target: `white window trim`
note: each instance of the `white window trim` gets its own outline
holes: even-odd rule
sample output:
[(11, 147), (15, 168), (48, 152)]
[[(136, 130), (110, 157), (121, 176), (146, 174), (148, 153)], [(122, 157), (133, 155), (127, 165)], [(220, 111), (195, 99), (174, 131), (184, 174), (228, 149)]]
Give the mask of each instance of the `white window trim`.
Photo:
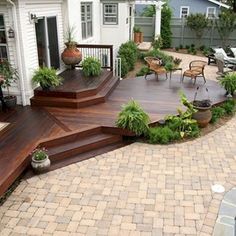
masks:
[(4, 29), (1, 29), (0, 31), (5, 32), (6, 39), (6, 43), (0, 43), (0, 47), (1, 46), (6, 48), (7, 58), (5, 58), (3, 59), (9, 60), (8, 44), (8, 35), (6, 30), (5, 15), (2, 13), (0, 13), (1, 16), (3, 16), (4, 24)]
[[(206, 16), (208, 19), (209, 15), (209, 9), (211, 9), (209, 8), (214, 9), (214, 16), (216, 16), (216, 7), (211, 7), (207, 7), (207, 11)], [(211, 18), (211, 17), (210, 16), (210, 18)]]
[[(89, 2), (91, 1), (87, 2), (81, 2), (81, 6), (83, 5), (85, 6), (90, 5), (91, 7), (91, 21), (92, 27), (91, 34), (93, 35), (89, 36), (88, 37), (88, 33), (87, 22), (88, 24), (87, 15), (87, 11), (85, 15), (86, 20), (84, 21), (82, 21), (82, 16), (81, 19), (81, 32), (82, 40), (86, 40), (92, 38), (94, 34), (93, 29), (93, 21), (94, 23), (93, 16), (93, 2)], [(86, 23), (86, 37), (83, 38), (82, 27), (82, 23)], [(82, 15), (82, 12), (81, 13)]]
[(184, 8), (188, 9), (187, 16), (189, 15), (189, 11), (190, 7), (188, 6), (181, 6), (180, 9), (180, 18), (182, 18), (182, 9)]
[[(119, 8), (118, 3), (103, 3), (103, 25), (118, 25), (119, 23)], [(116, 17), (116, 22), (112, 23), (114, 22), (106, 22), (105, 19), (105, 6), (108, 5), (115, 5), (116, 7), (116, 15), (113, 16)], [(108, 12), (107, 14), (109, 14)]]

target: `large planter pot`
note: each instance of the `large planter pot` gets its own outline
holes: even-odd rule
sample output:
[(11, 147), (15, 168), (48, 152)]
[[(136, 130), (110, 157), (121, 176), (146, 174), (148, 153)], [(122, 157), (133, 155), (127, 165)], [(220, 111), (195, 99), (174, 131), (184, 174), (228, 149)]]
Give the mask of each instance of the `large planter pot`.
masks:
[(38, 174), (46, 172), (49, 170), (51, 163), (48, 157), (42, 160), (35, 160), (34, 156), (33, 156), (31, 161), (31, 165), (35, 173)]
[(17, 104), (17, 100), (16, 96), (9, 95), (11, 96), (5, 96), (4, 98), (5, 106), (10, 109), (11, 109), (15, 108)]
[(198, 124), (198, 126), (202, 128), (206, 127), (209, 123), (212, 117), (211, 106), (207, 107), (202, 107), (194, 106), (194, 107), (197, 111), (197, 112), (193, 114), (192, 118), (196, 120)]
[(143, 33), (141, 32), (134, 32), (134, 41), (137, 45), (138, 44), (143, 42)]
[(76, 64), (80, 63), (80, 62), (82, 59), (82, 54), (78, 48), (77, 49), (76, 45), (72, 45), (66, 44), (67, 46), (64, 50), (61, 55), (61, 57), (64, 63), (67, 65), (75, 66)]

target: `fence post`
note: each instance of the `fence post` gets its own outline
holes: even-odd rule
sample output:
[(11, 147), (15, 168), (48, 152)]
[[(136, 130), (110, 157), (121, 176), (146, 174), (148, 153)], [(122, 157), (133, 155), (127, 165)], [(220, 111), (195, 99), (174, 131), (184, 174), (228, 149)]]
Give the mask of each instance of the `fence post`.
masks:
[(208, 45), (212, 47), (213, 45), (214, 31), (214, 29), (215, 21), (212, 21), (211, 32), (210, 38), (211, 36), (210, 41), (210, 45)]

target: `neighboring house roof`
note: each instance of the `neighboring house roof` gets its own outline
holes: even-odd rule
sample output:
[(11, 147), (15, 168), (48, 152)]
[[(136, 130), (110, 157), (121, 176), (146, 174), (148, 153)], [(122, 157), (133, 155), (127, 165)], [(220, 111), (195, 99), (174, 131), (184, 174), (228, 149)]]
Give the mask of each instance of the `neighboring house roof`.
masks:
[(208, 1), (218, 5), (221, 7), (227, 8), (227, 10), (230, 6), (226, 4), (216, 0), (208, 0)]

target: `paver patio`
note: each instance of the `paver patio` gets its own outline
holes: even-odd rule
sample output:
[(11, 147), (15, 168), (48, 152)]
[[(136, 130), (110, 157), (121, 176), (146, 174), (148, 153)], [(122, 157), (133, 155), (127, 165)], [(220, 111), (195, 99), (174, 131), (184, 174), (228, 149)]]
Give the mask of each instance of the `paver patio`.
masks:
[(22, 234), (37, 235), (151, 235), (196, 235), (201, 232), (201, 235), (211, 235), (223, 194), (214, 194), (211, 190), (211, 184), (220, 183), (228, 190), (236, 185), (236, 117), (226, 124), (226, 125), (203, 137), (184, 143), (164, 146), (135, 143), (131, 145), (80, 163), (75, 164), (40, 176), (36, 176), (22, 182), (0, 209), (0, 235), (18, 235)]
[(164, 235), (212, 235), (220, 204), (224, 195), (211, 192), (211, 186), (216, 183), (223, 185), (227, 191), (236, 185), (236, 116), (225, 125), (209, 134), (194, 140), (183, 143), (162, 146), (136, 143), (76, 164), (71, 165), (51, 172), (22, 181), (16, 189), (0, 209), (0, 235), (124, 235), (151, 235), (155, 236)]

